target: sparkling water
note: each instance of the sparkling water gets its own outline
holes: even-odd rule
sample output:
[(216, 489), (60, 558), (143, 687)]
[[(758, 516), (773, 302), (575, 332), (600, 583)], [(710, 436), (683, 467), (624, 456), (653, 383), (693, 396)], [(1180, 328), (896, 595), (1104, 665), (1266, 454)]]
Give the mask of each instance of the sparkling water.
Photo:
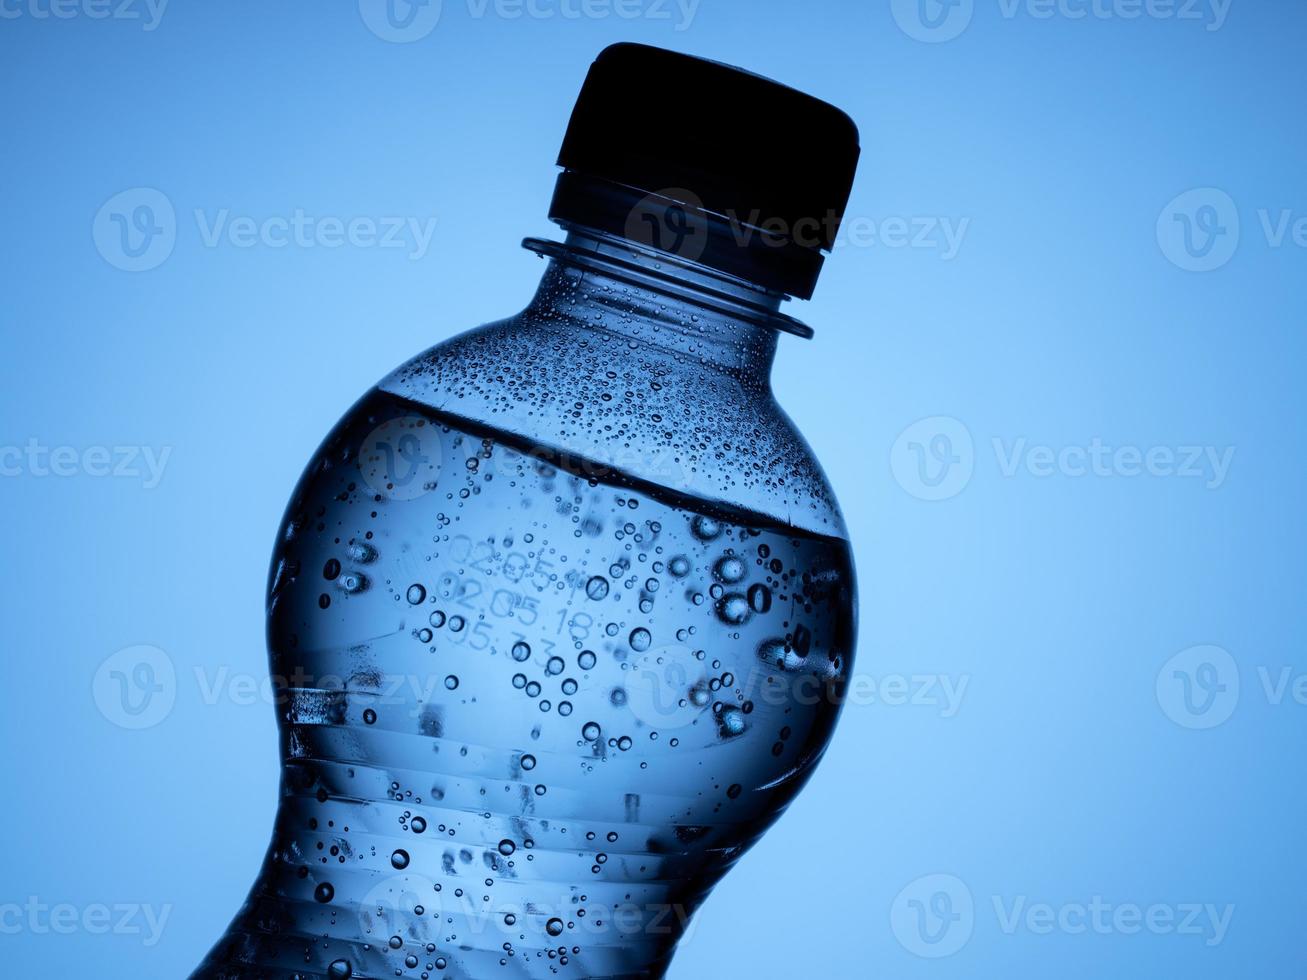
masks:
[(584, 459), (564, 458), (529, 441), (375, 390), (340, 423), (307, 470), (281, 530), (268, 594), (272, 670), (278, 690), (284, 776), (273, 842), (249, 901), (195, 977), (564, 977), (659, 977), (706, 893), (779, 814), (804, 782), (829, 739), (853, 653), (853, 579), (847, 542), (783, 526), (774, 519), (696, 500)]

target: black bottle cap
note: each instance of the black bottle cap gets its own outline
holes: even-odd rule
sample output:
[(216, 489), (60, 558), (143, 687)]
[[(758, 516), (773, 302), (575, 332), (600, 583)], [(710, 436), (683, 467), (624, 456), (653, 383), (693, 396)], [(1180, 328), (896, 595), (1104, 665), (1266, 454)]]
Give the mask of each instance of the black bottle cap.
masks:
[(549, 217), (565, 225), (579, 225), (621, 235), (780, 292), (809, 298), (822, 264), (822, 251), (831, 251), (848, 200), (860, 151), (857, 126), (835, 106), (755, 74), (719, 63), (644, 45), (624, 43), (606, 48), (593, 64), (577, 101), (557, 163), (567, 171), (561, 176)]

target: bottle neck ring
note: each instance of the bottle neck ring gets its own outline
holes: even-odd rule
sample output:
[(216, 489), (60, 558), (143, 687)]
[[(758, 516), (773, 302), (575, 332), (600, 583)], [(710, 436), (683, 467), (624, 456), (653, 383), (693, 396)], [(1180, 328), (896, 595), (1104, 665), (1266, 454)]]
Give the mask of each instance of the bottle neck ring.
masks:
[(603, 233), (595, 229), (572, 227), (564, 243), (532, 237), (523, 240), (523, 247), (562, 266), (569, 266), (701, 309), (708, 313), (755, 327), (777, 331), (808, 339), (814, 336), (813, 328), (778, 310), (787, 297), (780, 293), (762, 289), (754, 285), (637, 244), (622, 237)]

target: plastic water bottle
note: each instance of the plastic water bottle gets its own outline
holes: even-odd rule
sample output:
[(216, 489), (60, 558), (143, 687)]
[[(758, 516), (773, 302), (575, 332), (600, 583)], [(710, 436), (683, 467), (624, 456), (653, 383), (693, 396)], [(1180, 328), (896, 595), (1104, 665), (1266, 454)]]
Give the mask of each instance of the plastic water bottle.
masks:
[(272, 842), (248, 900), (194, 976), (205, 978), (660, 978), (690, 918), (714, 885), (774, 821), (809, 777), (831, 736), (855, 647), (855, 585), (844, 523), (822, 469), (770, 392), (769, 371), (780, 334), (812, 335), (778, 308), (787, 297), (809, 298), (847, 200), (859, 149), (854, 124), (833, 106), (741, 70), (640, 45), (606, 49), (591, 68), (565, 139), (550, 217), (567, 231), (565, 242), (525, 241), (549, 263), (528, 309), (434, 347), (398, 369), (348, 411), (305, 470), (276, 539), (268, 597), (271, 672), (277, 688), (283, 779)]

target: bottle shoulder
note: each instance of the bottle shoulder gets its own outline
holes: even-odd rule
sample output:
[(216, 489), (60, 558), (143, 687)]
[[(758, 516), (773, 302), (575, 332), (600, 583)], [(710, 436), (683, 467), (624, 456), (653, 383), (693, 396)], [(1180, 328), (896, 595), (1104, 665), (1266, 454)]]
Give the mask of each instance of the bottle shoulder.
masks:
[(640, 338), (564, 316), (544, 317), (525, 313), (471, 330), (435, 346), (405, 363), (379, 384), (381, 391), (494, 430), (548, 450), (578, 473), (597, 466), (702, 501), (767, 517), (776, 523), (831, 537), (847, 537), (833, 491), (806, 441), (773, 396), (766, 376), (727, 368), (680, 346), (660, 345), (657, 337)]

